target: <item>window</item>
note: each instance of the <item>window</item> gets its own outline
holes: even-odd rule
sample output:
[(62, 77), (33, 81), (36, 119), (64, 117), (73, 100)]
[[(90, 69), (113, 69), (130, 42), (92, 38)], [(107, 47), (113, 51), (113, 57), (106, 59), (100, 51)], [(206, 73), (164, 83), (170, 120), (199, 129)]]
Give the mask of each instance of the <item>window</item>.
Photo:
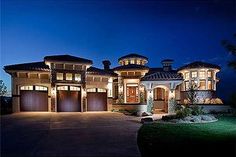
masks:
[(132, 58), (132, 60), (130, 60), (130, 64), (135, 64), (135, 62)]
[(100, 77), (94, 77), (94, 82), (100, 82)]
[(158, 101), (163, 100), (165, 99), (164, 96), (165, 90), (162, 88), (155, 88), (154, 91), (154, 100), (160, 100)]
[(129, 63), (129, 61), (127, 60), (125, 60), (125, 65), (128, 65)]
[(72, 74), (70, 73), (66, 73), (66, 80), (72, 80)]
[(88, 87), (87, 92), (96, 92), (96, 88), (89, 88)]
[(64, 68), (64, 64), (56, 64), (56, 69), (63, 69)]
[(80, 91), (80, 87), (74, 86), (70, 86), (70, 91)]
[(75, 74), (75, 81), (81, 81), (81, 74)]
[(68, 86), (60, 86), (56, 88), (58, 89), (56, 90), (68, 90)]
[(212, 81), (208, 81), (208, 90), (212, 90), (213, 89), (212, 86)]
[(127, 72), (121, 72), (121, 76), (127, 76)]
[(33, 90), (33, 86), (23, 86), (19, 88), (21, 89), (19, 90)]
[(98, 88), (97, 87), (97, 92), (104, 92), (105, 94), (106, 90), (107, 89)]
[(135, 74), (135, 72), (128, 72), (128, 76), (134, 76)]
[(185, 75), (185, 79), (189, 79), (189, 72), (186, 72)]
[(27, 78), (28, 77), (27, 73), (19, 73), (18, 77), (19, 76), (21, 78)]
[(185, 89), (186, 91), (189, 90), (189, 82), (187, 80), (185, 83)]
[(32, 73), (28, 76), (30, 76), (30, 78), (38, 78), (38, 74)]
[(192, 77), (192, 78), (196, 78), (197, 76), (197, 72), (195, 71), (191, 73)]
[(204, 80), (200, 80), (199, 85), (199, 89), (201, 90), (205, 90), (206, 88), (206, 81)]
[(136, 62), (139, 66), (141, 64), (140, 60), (136, 60)]
[(210, 71), (207, 72), (208, 77), (212, 77), (212, 72)]
[(108, 78), (102, 78), (102, 82), (108, 82)]
[(76, 65), (74, 66), (75, 70), (82, 70), (82, 65)]
[(35, 90), (42, 91), (47, 91), (47, 87), (41, 86), (35, 86)]
[(93, 77), (88, 77), (87, 76), (86, 81), (93, 81)]
[(63, 80), (63, 73), (57, 73), (57, 80)]
[(205, 71), (200, 71), (199, 74), (200, 79), (201, 78), (205, 78)]
[(73, 70), (73, 65), (71, 64), (65, 64), (65, 69), (72, 70)]
[(40, 74), (40, 78), (43, 79), (49, 79), (49, 75), (47, 74)]

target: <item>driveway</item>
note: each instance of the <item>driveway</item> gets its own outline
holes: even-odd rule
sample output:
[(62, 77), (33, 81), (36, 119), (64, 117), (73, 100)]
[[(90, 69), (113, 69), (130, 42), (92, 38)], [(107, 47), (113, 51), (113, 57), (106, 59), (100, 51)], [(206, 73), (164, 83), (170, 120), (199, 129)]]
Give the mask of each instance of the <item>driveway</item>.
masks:
[(2, 156), (140, 156), (140, 154), (137, 145), (137, 132), (141, 125), (138, 118), (124, 115), (120, 113), (104, 112), (70, 113), (48, 113), (38, 112), (34, 113), (18, 113), (10, 115), (1, 116), (1, 150)]

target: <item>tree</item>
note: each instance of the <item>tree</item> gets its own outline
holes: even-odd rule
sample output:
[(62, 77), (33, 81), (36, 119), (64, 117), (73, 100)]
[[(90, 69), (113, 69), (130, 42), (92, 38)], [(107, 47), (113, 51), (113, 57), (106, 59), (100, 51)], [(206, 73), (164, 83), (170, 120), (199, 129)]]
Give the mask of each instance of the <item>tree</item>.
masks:
[[(222, 44), (226, 49), (229, 53), (233, 55), (233, 58), (229, 61), (228, 62), (228, 66), (232, 68), (236, 71), (236, 44), (233, 43), (228, 40), (222, 40)], [(234, 34), (235, 39), (236, 41), (236, 34)]]
[(3, 80), (0, 80), (0, 96), (4, 96), (7, 92), (7, 88), (4, 83)]
[(193, 81), (192, 81), (187, 92), (187, 99), (189, 104), (187, 105), (195, 105), (197, 102), (197, 94), (196, 90), (198, 89), (197, 84)]

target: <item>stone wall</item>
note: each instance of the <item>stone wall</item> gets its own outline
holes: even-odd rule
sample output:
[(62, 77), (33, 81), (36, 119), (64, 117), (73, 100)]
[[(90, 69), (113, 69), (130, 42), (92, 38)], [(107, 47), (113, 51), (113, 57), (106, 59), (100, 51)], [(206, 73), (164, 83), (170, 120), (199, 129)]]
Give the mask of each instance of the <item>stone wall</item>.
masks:
[(122, 110), (137, 111), (143, 111), (144, 112), (145, 111), (146, 113), (147, 109), (147, 105), (133, 104), (113, 104), (112, 107), (113, 110)]

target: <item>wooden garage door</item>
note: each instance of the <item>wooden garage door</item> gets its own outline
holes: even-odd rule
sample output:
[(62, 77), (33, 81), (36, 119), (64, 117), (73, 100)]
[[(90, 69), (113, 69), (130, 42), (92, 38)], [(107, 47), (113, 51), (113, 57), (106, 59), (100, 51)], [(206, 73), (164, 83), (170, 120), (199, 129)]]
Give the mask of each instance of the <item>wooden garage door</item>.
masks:
[[(35, 86), (22, 86), (20, 92), (20, 111), (48, 111), (48, 92), (46, 87), (37, 86), (36, 85), (36, 89)], [(37, 87), (40, 87), (40, 89), (38, 88)]]
[(87, 110), (90, 111), (107, 111), (107, 93), (105, 89), (94, 88), (92, 89), (88, 89), (87, 92)]
[(57, 88), (57, 111), (60, 112), (81, 112), (81, 96), (80, 87), (70, 86), (61, 86)]

